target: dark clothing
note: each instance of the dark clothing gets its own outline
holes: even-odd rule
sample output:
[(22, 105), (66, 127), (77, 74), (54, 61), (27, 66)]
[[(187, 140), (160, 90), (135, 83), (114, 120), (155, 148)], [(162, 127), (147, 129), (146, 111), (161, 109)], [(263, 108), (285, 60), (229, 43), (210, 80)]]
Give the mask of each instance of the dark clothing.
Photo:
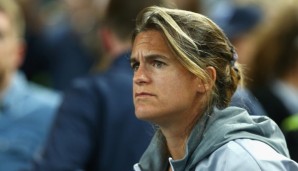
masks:
[(26, 57), (21, 69), (25, 72), (27, 78), (32, 81), (36, 82), (55, 89), (61, 91), (65, 91), (70, 85), (73, 80), (77, 78), (87, 74), (90, 70), (95, 61), (95, 54), (90, 51), (83, 43), (83, 41), (79, 35), (74, 32), (68, 23), (60, 23), (58, 27), (52, 27), (38, 34), (28, 33), (26, 37), (27, 46), (26, 53)]
[(133, 164), (137, 162), (148, 145), (153, 134), (153, 129), (149, 124), (137, 119), (134, 114), (134, 108), (132, 99), (132, 71), (129, 64), (129, 55), (125, 54), (118, 58), (116, 60), (109, 70), (103, 73), (77, 80), (73, 85), (66, 93), (61, 107), (57, 116), (56, 121), (42, 158), (37, 162), (37, 166), (35, 170), (44, 171), (72, 171), (82, 169), (88, 171), (127, 171), (132, 170)]
[(234, 106), (243, 108), (247, 110), (250, 115), (267, 115), (267, 114), (258, 100), (249, 90), (245, 88), (239, 87), (236, 91), (232, 97), (231, 101), (230, 106)]

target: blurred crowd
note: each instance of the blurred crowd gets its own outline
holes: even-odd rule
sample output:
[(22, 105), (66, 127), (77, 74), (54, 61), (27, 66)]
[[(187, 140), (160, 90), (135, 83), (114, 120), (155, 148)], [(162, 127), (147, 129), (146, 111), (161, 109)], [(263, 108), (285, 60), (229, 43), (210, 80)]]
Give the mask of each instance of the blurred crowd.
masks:
[[(179, 8), (201, 13), (209, 17), (220, 26), (235, 47), (238, 55), (237, 65), (243, 65), (245, 76), (243, 87), (238, 88), (231, 105), (243, 107), (247, 109), (251, 115), (266, 115), (272, 118), (283, 130), (288, 143), (289, 152), (294, 160), (298, 161), (297, 151), (298, 139), (298, 33), (298, 0), (169, 0), (165, 0), (165, 4), (173, 8)], [(108, 30), (114, 27), (105, 28), (107, 14), (111, 15), (109, 4), (114, 0), (15, 0), (19, 5), (25, 21), (25, 27), (23, 45), (23, 58), (18, 63), (17, 75), (51, 92), (45, 92), (38, 89), (36, 100), (27, 105), (23, 104), (24, 108), (31, 106), (41, 105), (50, 106), (40, 110), (44, 116), (45, 110), (51, 111), (46, 118), (50, 122), (45, 125), (45, 119), (39, 120), (45, 128), (37, 124), (32, 124), (37, 127), (31, 129), (42, 130), (35, 136), (43, 136), (42, 140), (35, 141), (45, 145), (49, 130), (54, 129), (60, 123), (57, 115), (63, 113), (60, 105), (65, 103), (71, 96), (64, 99), (64, 95), (74, 83), (76, 79), (94, 74), (105, 73), (112, 65), (115, 60), (114, 56), (120, 55), (119, 51), (129, 51), (129, 47), (126, 43), (131, 41), (112, 37)], [(14, 119), (20, 123), (24, 121), (19, 119), (21, 115), (5, 117), (5, 100), (8, 90), (1, 85), (0, 124), (0, 171), (3, 160), (7, 161), (8, 157), (4, 156), (10, 142), (5, 140), (10, 137), (5, 130), (9, 125), (20, 125)], [(42, 160), (41, 154), (36, 154), (36, 148), (30, 148), (32, 155), (32, 160)], [(20, 151), (16, 149), (8, 155), (19, 155)], [(24, 161), (30, 163), (29, 151)], [(121, 106), (115, 102), (110, 104), (115, 108)], [(0, 33), (0, 42), (2, 37), (6, 33)], [(109, 87), (109, 80), (103, 85)], [(18, 133), (20, 137), (28, 135)], [(134, 2), (127, 1), (127, 4), (134, 4)], [(0, 60), (5, 54), (0, 53)], [(34, 115), (27, 120), (34, 120)], [(76, 125), (69, 125), (77, 130)], [(18, 109), (24, 113), (26, 109)], [(0, 32), (2, 32), (1, 23), (0, 19)], [(26, 98), (34, 93), (28, 93)], [(117, 41), (122, 43), (110, 44)], [(79, 117), (82, 121), (87, 118)], [(29, 125), (21, 129), (28, 129)], [(114, 129), (123, 129), (119, 126)], [(36, 102), (46, 101), (41, 104)], [(31, 110), (36, 112), (36, 107)], [(43, 145), (38, 148), (43, 150)], [(17, 107), (11, 104), (11, 108)], [(117, 13), (117, 9), (112, 12)], [(4, 75), (0, 75), (1, 80)], [(28, 87), (24, 91), (29, 91)], [(98, 103), (108, 103), (102, 101)], [(16, 132), (11, 130), (11, 134)]]

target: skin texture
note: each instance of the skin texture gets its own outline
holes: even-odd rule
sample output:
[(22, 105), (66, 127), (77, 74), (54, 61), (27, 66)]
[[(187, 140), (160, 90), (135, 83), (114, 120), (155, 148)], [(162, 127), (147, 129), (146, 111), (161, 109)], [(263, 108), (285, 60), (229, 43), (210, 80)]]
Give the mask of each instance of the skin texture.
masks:
[(4, 91), (3, 90), (9, 83), (11, 75), (16, 71), (20, 63), (21, 57), (21, 44), (18, 38), (17, 37), (16, 32), (13, 28), (11, 23), (7, 15), (4, 13), (0, 11), (0, 91)]
[(138, 34), (133, 44), (131, 59), (131, 65), (134, 71), (133, 88), (133, 93), (136, 116), (140, 119), (152, 122), (158, 125), (166, 138), (168, 147), (173, 158), (182, 158), (184, 155), (184, 148), (185, 140), (187, 139), (189, 127), (202, 111), (201, 106), (204, 99), (205, 90), (202, 80), (197, 77), (186, 69), (176, 58), (175, 55), (165, 40), (164, 36), (159, 31), (153, 30), (149, 30)]

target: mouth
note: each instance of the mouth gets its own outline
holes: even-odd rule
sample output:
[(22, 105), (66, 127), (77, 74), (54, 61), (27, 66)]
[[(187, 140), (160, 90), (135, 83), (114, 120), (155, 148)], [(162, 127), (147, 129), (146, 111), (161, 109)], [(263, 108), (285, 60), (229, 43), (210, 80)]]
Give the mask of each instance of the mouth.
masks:
[(149, 97), (154, 96), (154, 94), (146, 92), (138, 92), (140, 93), (135, 93), (135, 97), (137, 98), (138, 97)]

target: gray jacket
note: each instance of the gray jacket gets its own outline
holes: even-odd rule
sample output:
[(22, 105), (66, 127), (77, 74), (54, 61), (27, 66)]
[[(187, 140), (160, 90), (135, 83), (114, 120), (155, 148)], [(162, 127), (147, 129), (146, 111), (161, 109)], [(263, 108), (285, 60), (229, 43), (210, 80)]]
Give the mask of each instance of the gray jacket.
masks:
[(174, 160), (168, 157), (170, 156), (166, 149), (165, 140), (160, 131), (157, 131), (149, 146), (143, 155), (139, 163), (134, 165), (135, 171), (166, 171), (169, 162), (173, 171), (236, 171), (240, 170), (259, 171), (263, 170), (278, 171), (285, 170), (294, 171), (298, 170), (298, 164), (289, 158), (289, 154), (283, 134), (278, 127), (272, 120), (265, 116), (250, 116), (245, 109), (234, 107), (229, 107), (223, 110), (214, 109), (213, 113), (209, 115), (204, 115), (196, 125), (193, 130), (188, 140), (184, 159), (178, 160)]

